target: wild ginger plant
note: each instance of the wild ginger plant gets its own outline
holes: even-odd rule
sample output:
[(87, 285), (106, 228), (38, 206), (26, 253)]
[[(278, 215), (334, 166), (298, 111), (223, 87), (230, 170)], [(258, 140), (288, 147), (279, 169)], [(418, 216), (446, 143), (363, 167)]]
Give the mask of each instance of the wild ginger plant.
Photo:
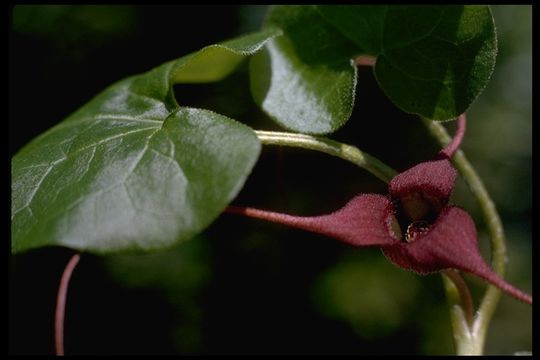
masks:
[[(284, 5), (271, 7), (261, 30), (213, 45), (112, 84), (71, 115), (24, 146), (11, 160), (11, 248), (13, 255), (47, 246), (61, 246), (76, 250), (60, 282), (55, 319), (55, 347), (58, 355), (64, 355), (64, 312), (70, 276), (83, 253), (102, 255), (133, 252), (148, 253), (167, 249), (199, 235), (219, 218), (228, 219), (224, 212), (243, 215), (310, 231), (355, 246), (377, 246), (396, 266), (422, 274), (436, 272), (443, 274), (457, 354), (482, 354), (489, 322), (502, 291), (532, 306), (532, 297), (504, 280), (506, 258), (502, 225), (491, 199), (476, 172), (459, 148), (466, 135), (466, 112), (487, 85), (495, 66), (498, 38), (489, 6), (454, 5), (434, 6), (331, 5), (301, 6)], [(295, 147), (323, 152), (353, 163), (389, 184), (388, 194), (365, 193), (363, 189), (342, 208), (323, 216), (297, 216), (239, 206), (234, 202), (257, 163), (264, 144)], [(358, 66), (370, 66), (383, 93), (403, 112), (418, 115), (443, 149), (435, 156), (400, 173), (353, 145), (344, 144), (326, 137), (347, 125), (356, 100)], [(287, 132), (259, 130), (210, 110), (186, 106), (175, 95), (173, 85), (216, 82), (230, 75), (245, 61), (249, 61), (250, 90), (257, 107)], [(476, 224), (466, 210), (448, 203), (457, 177), (462, 176), (480, 205), (492, 239), (492, 266), (479, 253)], [(460, 272), (471, 273), (490, 284), (476, 311), (469, 289)], [(440, 122), (457, 120), (457, 131), (452, 139)]]

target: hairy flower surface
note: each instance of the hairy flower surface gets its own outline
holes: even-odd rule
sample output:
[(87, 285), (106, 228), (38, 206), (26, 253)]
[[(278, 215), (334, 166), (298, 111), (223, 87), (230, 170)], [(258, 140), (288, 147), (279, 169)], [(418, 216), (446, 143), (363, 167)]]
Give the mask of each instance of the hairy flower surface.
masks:
[(321, 234), (355, 246), (378, 246), (389, 260), (399, 267), (424, 274), (453, 268), (473, 274), (489, 282), (522, 301), (532, 304), (531, 296), (513, 287), (492, 270), (482, 257), (479, 251), (476, 228), (473, 220), (465, 210), (448, 204), (458, 174), (449, 160), (460, 145), (465, 129), (465, 115), (458, 117), (458, 129), (451, 143), (437, 155), (435, 159), (421, 163), (395, 176), (389, 183), (389, 194), (385, 196), (377, 194), (362, 194), (355, 197), (342, 208), (330, 214), (310, 217), (296, 216), (244, 207), (228, 206), (227, 212), (265, 220)]

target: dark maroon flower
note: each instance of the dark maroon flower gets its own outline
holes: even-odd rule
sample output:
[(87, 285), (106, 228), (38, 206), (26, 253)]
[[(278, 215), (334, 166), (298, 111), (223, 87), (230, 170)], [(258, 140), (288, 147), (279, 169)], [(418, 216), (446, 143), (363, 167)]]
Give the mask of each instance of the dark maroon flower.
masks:
[(328, 236), (355, 246), (379, 246), (389, 260), (399, 267), (424, 274), (451, 268), (461, 270), (475, 275), (493, 284), (521, 301), (532, 304), (532, 297), (510, 285), (490, 268), (480, 254), (477, 241), (477, 234), (474, 222), (467, 212), (456, 206), (447, 205), (458, 174), (449, 160), (460, 145), (465, 129), (465, 115), (458, 117), (458, 129), (452, 142), (432, 160), (421, 163), (395, 176), (389, 183), (389, 195), (363, 194), (356, 196), (341, 209), (326, 215), (310, 217), (295, 216), (251, 208), (229, 206), (226, 211), (282, 224)]

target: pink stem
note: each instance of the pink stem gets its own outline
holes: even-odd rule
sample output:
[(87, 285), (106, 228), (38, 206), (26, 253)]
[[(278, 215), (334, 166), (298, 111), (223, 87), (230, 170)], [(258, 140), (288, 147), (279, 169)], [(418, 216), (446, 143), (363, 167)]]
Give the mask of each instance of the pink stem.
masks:
[(469, 289), (463, 278), (456, 269), (446, 269), (442, 271), (446, 276), (450, 278), (456, 287), (459, 293), (462, 307), (464, 310), (465, 316), (469, 324), (472, 325), (474, 316), (473, 314), (474, 308), (472, 297)]
[(372, 67), (375, 66), (376, 62), (376, 58), (372, 56), (364, 55), (363, 55), (356, 57), (354, 60), (355, 64), (361, 66), (368, 66)]
[(451, 158), (457, 150), (461, 144), (462, 140), (463, 140), (466, 128), (466, 119), (465, 112), (458, 117), (457, 122), (457, 128), (452, 141), (440, 152), (445, 155), (449, 158)]
[(55, 343), (56, 355), (60, 356), (64, 356), (64, 327), (65, 307), (68, 287), (71, 276), (74, 269), (79, 261), (80, 257), (80, 254), (74, 254), (71, 258), (66, 266), (61, 278), (60, 285), (57, 296), (57, 301), (55, 315)]

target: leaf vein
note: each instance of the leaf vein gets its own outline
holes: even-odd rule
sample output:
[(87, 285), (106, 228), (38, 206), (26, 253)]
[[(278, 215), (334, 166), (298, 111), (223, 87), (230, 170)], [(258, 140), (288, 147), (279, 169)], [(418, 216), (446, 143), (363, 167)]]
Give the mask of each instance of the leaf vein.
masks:
[(99, 142), (92, 143), (86, 146), (79, 148), (74, 151), (69, 153), (69, 155), (72, 155), (89, 148), (98, 146), (102, 144), (118, 138), (122, 138), (128, 135), (129, 135), (140, 132), (149, 130), (150, 129), (155, 129), (155, 131), (159, 130), (159, 128), (151, 127), (145, 127), (147, 128), (143, 128), (125, 132), (105, 138), (98, 141)]
[(145, 144), (139, 155), (132, 166), (128, 171), (126, 176), (123, 180), (124, 184), (134, 172), (139, 165), (141, 161), (149, 147), (149, 143), (154, 135), (161, 129), (157, 128), (149, 135), (145, 142)]
[(53, 168), (55, 166), (51, 163), (47, 169), (46, 169), (41, 178), (32, 190), (28, 199), (25, 203), (24, 205), (17, 209), (13, 212), (12, 218), (14, 217), (21, 211), (25, 208), (29, 206), (39, 189), (41, 185)]

